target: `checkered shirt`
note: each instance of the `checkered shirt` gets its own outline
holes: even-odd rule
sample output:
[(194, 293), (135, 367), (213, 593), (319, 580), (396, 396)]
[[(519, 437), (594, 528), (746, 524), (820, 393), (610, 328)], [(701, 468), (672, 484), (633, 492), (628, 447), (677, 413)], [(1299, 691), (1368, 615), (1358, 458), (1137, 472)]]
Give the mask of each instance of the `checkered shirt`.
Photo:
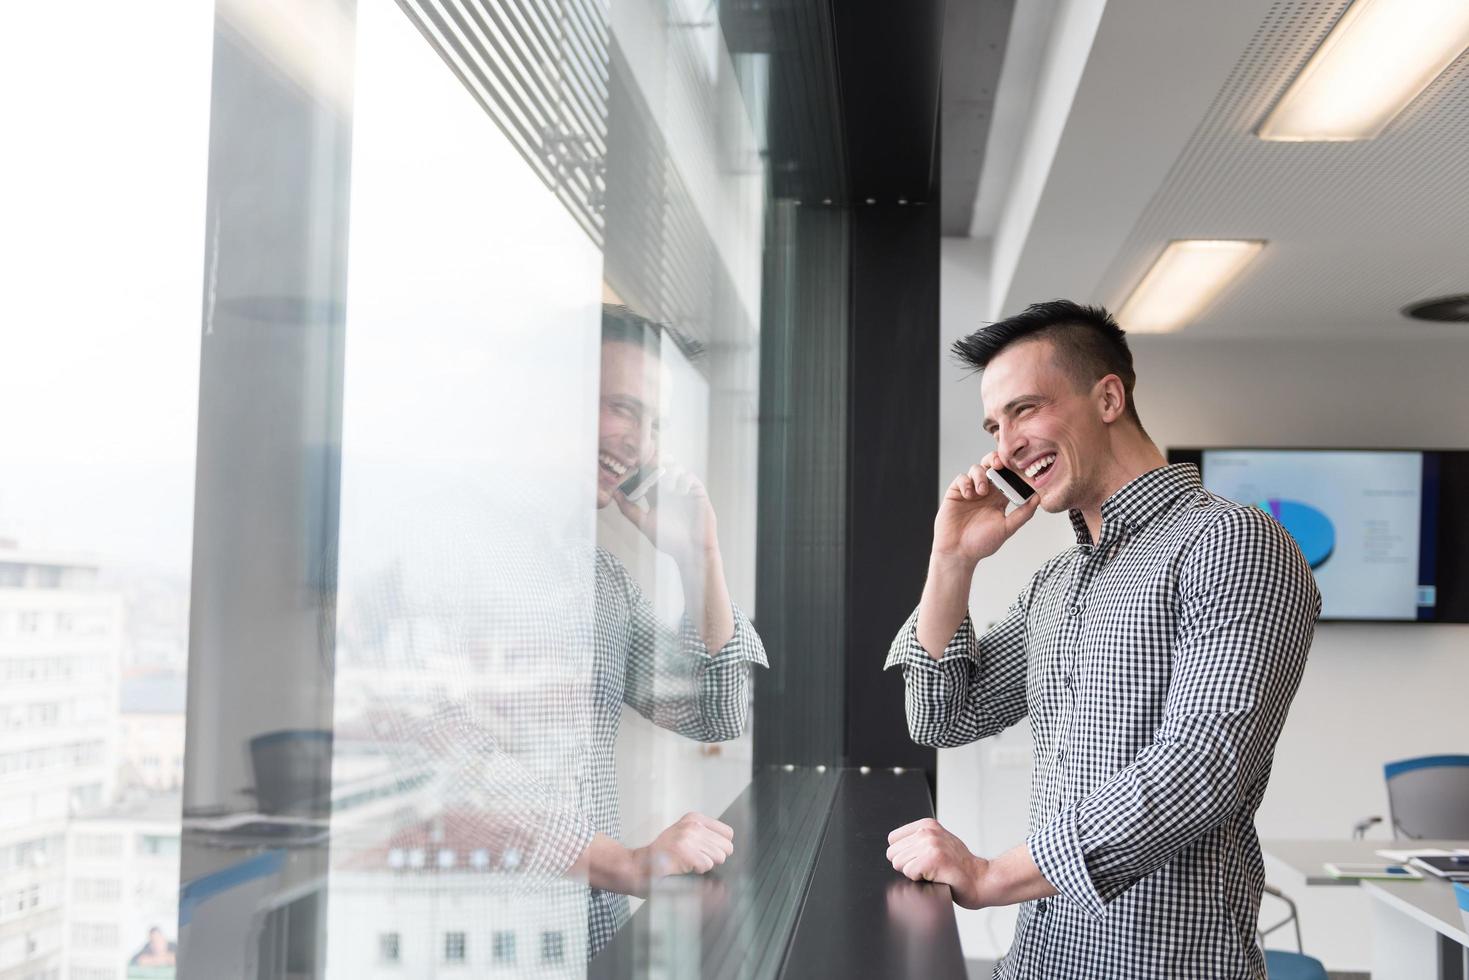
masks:
[(1101, 538), (1094, 543), (1079, 511), (1070, 514), (1078, 543), (1040, 568), (1002, 619), (978, 638), (967, 616), (938, 661), (927, 655), (916, 637), (916, 611), (898, 633), (885, 666), (902, 668), (910, 733), (920, 745), (959, 746), (999, 732), (1029, 716), (1034, 744), (1028, 847), (1041, 873), (1060, 895), (1022, 904), (1012, 947), (994, 973), (1004, 980), (1258, 978), (1267, 976), (1255, 933), (1265, 872), (1252, 818), (1265, 792), (1275, 744), (1301, 676), (1321, 602), (1311, 573), (1290, 535), (1267, 512), (1208, 494), (1193, 465), (1158, 468), (1131, 481), (1103, 504)]
[[(442, 656), (419, 663), (446, 692), (426, 715), (407, 715), (403, 697), (391, 689), (360, 693), (376, 706), (376, 734), (407, 769), (430, 759), (436, 779), (425, 791), (444, 810), (473, 813), (481, 840), (535, 908), (557, 906), (558, 915), (522, 929), (531, 934), (553, 928), (573, 936), (563, 925), (572, 916), (586, 923), (586, 957), (598, 952), (630, 915), (627, 897), (567, 881), (563, 876), (599, 831), (621, 841), (615, 748), (624, 703), (664, 729), (707, 743), (741, 736), (749, 716), (752, 665), (769, 666), (761, 639), (742, 610), (733, 607), (734, 635), (712, 656), (688, 615), (677, 630), (668, 628), (622, 562), (604, 549), (559, 548), (523, 527), (502, 532), (495, 563), (430, 551), (444, 566), (432, 568), (427, 593), (436, 627), (429, 635), (444, 638)], [(412, 615), (413, 602), (394, 584), (374, 603), (401, 619)]]
[[(712, 657), (693, 623), (686, 615), (677, 633), (667, 628), (624, 565), (603, 548), (596, 549), (595, 658), (596, 691), (593, 696), (593, 731), (580, 781), (581, 806), (591, 829), (620, 840), (621, 833), (614, 765), (614, 750), (623, 702), (660, 727), (705, 743), (730, 740), (742, 735), (748, 715), (752, 665), (769, 666), (763, 644), (751, 623), (736, 605), (733, 611), (736, 632), (723, 648)], [(602, 948), (629, 916), (627, 897), (592, 888), (589, 906), (589, 956)]]

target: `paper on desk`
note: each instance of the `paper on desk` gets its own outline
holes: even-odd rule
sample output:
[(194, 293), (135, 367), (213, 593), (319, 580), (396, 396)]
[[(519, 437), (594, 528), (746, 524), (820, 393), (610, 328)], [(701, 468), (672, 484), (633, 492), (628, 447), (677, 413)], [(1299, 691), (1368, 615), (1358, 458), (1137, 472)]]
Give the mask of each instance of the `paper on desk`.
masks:
[(1469, 854), (1469, 849), (1461, 849), (1449, 850), (1433, 848), (1406, 850), (1391, 850), (1387, 849), (1374, 851), (1376, 855), (1387, 860), (1399, 863), (1405, 863), (1415, 857), (1444, 856), (1455, 854)]

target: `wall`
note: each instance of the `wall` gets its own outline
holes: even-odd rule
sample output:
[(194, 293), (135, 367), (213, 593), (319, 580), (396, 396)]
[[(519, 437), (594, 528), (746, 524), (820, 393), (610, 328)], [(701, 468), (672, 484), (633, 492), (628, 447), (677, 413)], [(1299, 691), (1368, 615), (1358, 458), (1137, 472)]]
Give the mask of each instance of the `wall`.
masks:
[[(1384, 323), (1384, 339), (1331, 343), (1290, 341), (1197, 341), (1183, 336), (1134, 338), (1138, 409), (1158, 445), (1469, 447), (1469, 385), (1463, 384), (1462, 367), (1469, 362), (1469, 341), (1414, 340), (1410, 321)], [(1469, 738), (1456, 693), (1469, 684), (1469, 626), (1323, 624), (1319, 626), (1303, 681), (1278, 746), (1270, 787), (1256, 820), (1260, 838), (1349, 837), (1352, 824), (1369, 814), (1387, 815), (1382, 763), (1417, 754), (1469, 751)], [(979, 853), (998, 853), (1025, 834), (1030, 741), (1023, 726), (985, 744), (939, 752), (939, 816)], [(977, 574), (970, 607), (980, 625), (999, 616), (1037, 564), (1071, 540), (1064, 516), (1039, 515)], [(1355, 904), (1297, 891), (1306, 947), (1334, 969), (1366, 969), (1370, 961), (1365, 895)], [(990, 446), (979, 428), (978, 382), (952, 366), (945, 353), (941, 386), (940, 478), (945, 483)], [(983, 244), (945, 240), (942, 261), (941, 337), (946, 344), (979, 325), (987, 294)], [(1008, 948), (1015, 916), (1005, 909), (959, 914), (967, 956), (995, 957)], [(1400, 707), (1383, 710), (1385, 694)]]

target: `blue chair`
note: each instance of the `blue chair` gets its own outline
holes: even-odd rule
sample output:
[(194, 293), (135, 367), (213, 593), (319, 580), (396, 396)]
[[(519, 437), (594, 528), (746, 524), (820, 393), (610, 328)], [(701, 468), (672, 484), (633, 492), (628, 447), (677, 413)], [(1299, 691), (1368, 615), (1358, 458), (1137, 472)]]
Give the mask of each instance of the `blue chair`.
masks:
[(1264, 889), (1265, 893), (1285, 903), (1289, 908), (1289, 916), (1259, 931), (1258, 936), (1262, 946), (1266, 935), (1287, 925), (1294, 925), (1297, 952), (1270, 949), (1264, 950), (1268, 980), (1328, 980), (1328, 975), (1321, 961), (1303, 953), (1299, 922), (1295, 903), (1281, 891), (1267, 884)]
[(1278, 950), (1265, 950), (1265, 957), (1268, 980), (1328, 980), (1328, 974), (1322, 962), (1304, 954)]
[(1388, 792), (1390, 821), (1394, 837), (1401, 839), (1469, 840), (1469, 755), (1436, 755), (1408, 759), (1386, 764), (1384, 769)]

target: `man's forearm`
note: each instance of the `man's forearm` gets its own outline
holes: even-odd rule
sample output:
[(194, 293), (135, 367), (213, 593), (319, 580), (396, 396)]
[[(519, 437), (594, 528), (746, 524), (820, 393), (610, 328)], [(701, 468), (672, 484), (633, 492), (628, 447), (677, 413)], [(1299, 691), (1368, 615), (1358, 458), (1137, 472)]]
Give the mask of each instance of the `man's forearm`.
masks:
[(976, 564), (962, 558), (955, 558), (933, 553), (930, 559), (928, 574), (922, 595), (916, 627), (918, 640), (926, 652), (934, 659), (942, 659), (943, 652), (967, 614), (969, 593)]
[(647, 877), (639, 868), (636, 854), (614, 839), (603, 833), (597, 833), (591, 842), (568, 871), (570, 877), (585, 879), (591, 887), (622, 894), (642, 896), (646, 894)]
[(1041, 874), (1030, 853), (1028, 844), (1023, 842), (989, 862), (979, 881), (977, 889), (978, 907), (1010, 905), (1035, 899), (1050, 897), (1058, 894), (1058, 890)]
[(685, 600), (686, 612), (694, 623), (711, 656), (717, 653), (733, 638), (735, 627), (732, 604), (726, 580), (720, 551), (716, 547), (702, 552), (698, 559), (680, 562), (679, 569)]

